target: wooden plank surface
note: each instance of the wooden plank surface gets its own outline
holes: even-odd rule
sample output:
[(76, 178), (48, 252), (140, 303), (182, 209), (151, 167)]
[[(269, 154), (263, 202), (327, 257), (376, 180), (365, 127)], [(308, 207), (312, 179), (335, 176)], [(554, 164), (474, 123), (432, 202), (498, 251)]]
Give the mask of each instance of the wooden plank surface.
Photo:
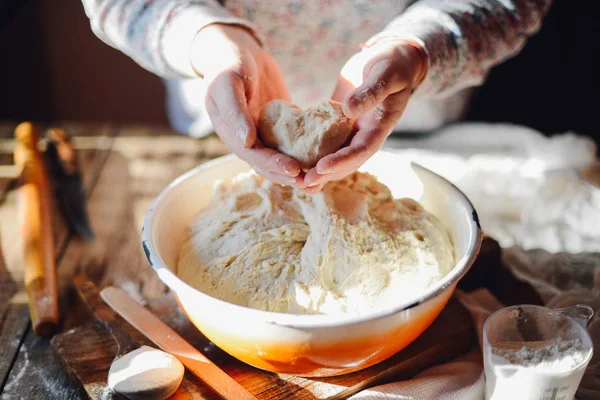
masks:
[[(9, 371), (13, 364), (17, 352), (22, 343), (26, 332), (29, 319), (27, 306), (21, 300), (17, 302), (13, 301), (19, 291), (19, 285), (8, 270), (6, 259), (3, 249), (1, 226), (6, 223), (0, 220), (0, 393), (4, 385)], [(0, 124), (0, 209), (8, 189), (13, 183), (16, 176), (16, 170), (13, 166), (13, 155), (14, 141), (12, 140), (15, 123), (8, 122)]]
[[(99, 239), (94, 244), (71, 238), (57, 212), (55, 226), (62, 308), (69, 311), (64, 320), (63, 332), (78, 325), (97, 332), (92, 325), (84, 325), (89, 317), (79, 303), (75, 302), (70, 289), (70, 279), (75, 272), (86, 272), (98, 286), (115, 285), (124, 289), (141, 303), (146, 303), (199, 349), (229, 368), (228, 372), (243, 385), (263, 399), (288, 399), (293, 393), (308, 398), (334, 393), (340, 394), (344, 382), (333, 379), (327, 383), (312, 384), (301, 378), (270, 374), (266, 378), (263, 372), (236, 361), (203, 338), (176, 307), (169, 296), (165, 297), (165, 288), (149, 267), (140, 247), (140, 231), (144, 216), (159, 191), (177, 176), (202, 162), (226, 154), (228, 149), (215, 137), (200, 140), (174, 135), (169, 129), (132, 126), (116, 129), (107, 126), (68, 124), (55, 124), (65, 128), (74, 134), (88, 192), (90, 217)], [(23, 273), (16, 224), (16, 200), (13, 189), (14, 173), (11, 169), (12, 157), (12, 132), (16, 123), (0, 124), (0, 231), (0, 358), (1, 399), (23, 398), (28, 399), (80, 398), (68, 379), (47, 340), (38, 338), (29, 330), (26, 297), (22, 287)], [(205, 388), (189, 398), (214, 398), (214, 394)]]
[[(54, 337), (51, 342), (53, 349), (60, 359), (74, 387), (83, 398), (104, 399), (119, 399), (111, 392), (106, 383), (108, 371), (112, 362), (118, 351), (117, 345), (108, 331), (96, 319)], [(190, 399), (205, 399), (214, 398), (214, 395), (209, 388), (203, 385), (187, 371), (177, 392), (173, 394), (173, 398)], [(120, 316), (115, 317), (127, 329), (129, 334), (140, 343), (153, 346), (141, 333), (127, 325)], [(98, 314), (110, 315), (114, 312), (100, 299), (100, 304), (95, 306)], [(85, 310), (89, 317), (90, 312)]]
[(14, 140), (12, 139), (14, 135), (14, 129), (17, 124), (10, 122), (0, 123), (0, 202), (6, 191), (13, 183), (17, 172), (13, 165), (13, 158)]
[(0, 398), (4, 400), (25, 399), (48, 399), (73, 400), (81, 398), (69, 381), (58, 359), (50, 350), (49, 340), (38, 337), (29, 330), (24, 342), (20, 348), (18, 354)]
[[(96, 332), (95, 328), (85, 324), (89, 317), (73, 299), (69, 286), (71, 276), (78, 271), (86, 272), (100, 287), (108, 285), (120, 286), (142, 303), (147, 304), (201, 351), (230, 368), (228, 372), (244, 386), (264, 399), (288, 399), (294, 394), (301, 396), (323, 396), (327, 393), (339, 393), (340, 381), (331, 381), (320, 389), (301, 378), (269, 375), (234, 360), (202, 337), (175, 306), (169, 295), (165, 296), (165, 289), (148, 266), (139, 244), (139, 237), (143, 218), (151, 202), (163, 187), (177, 176), (202, 162), (228, 153), (226, 147), (215, 137), (199, 140), (174, 135), (169, 129), (132, 126), (116, 129), (106, 125), (54, 124), (65, 128), (74, 134), (84, 173), (84, 181), (90, 196), (90, 216), (99, 240), (92, 244), (71, 238), (58, 213), (54, 213), (63, 309), (69, 311), (64, 321), (64, 330), (81, 325)], [(0, 399), (73, 399), (81, 397), (69, 382), (47, 340), (38, 338), (30, 331), (26, 296), (22, 286), (23, 274), (16, 220), (16, 199), (14, 189), (15, 170), (12, 166), (13, 130), (17, 123), (0, 123)], [(472, 269), (489, 278), (486, 284), (499, 298), (505, 296), (507, 304), (525, 299), (535, 301), (535, 293), (520, 290), (518, 298), (497, 279), (489, 276), (506, 276), (503, 271), (490, 275), (489, 265)], [(600, 180), (600, 166), (581, 171), (584, 177), (597, 184)], [(207, 388), (186, 398), (215, 398)], [(464, 281), (464, 289), (472, 289), (470, 281)]]
[[(439, 363), (447, 361), (467, 351), (474, 343), (474, 327), (469, 313), (457, 300), (453, 299), (432, 326), (411, 345), (391, 358), (365, 370), (336, 377), (312, 379), (266, 372), (244, 364), (217, 348), (192, 326), (169, 294), (149, 302), (149, 308), (166, 323), (203, 353), (235, 380), (260, 400), (307, 399), (344, 399), (361, 390), (393, 379), (397, 380), (406, 379), (422, 370)], [(90, 399), (99, 400), (107, 397), (106, 381), (110, 363), (116, 354), (117, 348), (110, 335), (101, 325), (91, 322), (55, 337), (51, 343), (70, 372), (76, 386), (81, 388)], [(196, 378), (187, 376), (184, 387), (177, 396), (192, 392), (198, 398), (210, 400), (220, 398)], [(130, 334), (142, 342), (152, 346), (139, 332), (120, 319)]]
[[(163, 310), (166, 320), (201, 350), (229, 365), (228, 372), (262, 398), (283, 399), (295, 394), (318, 398), (328, 393), (340, 393), (341, 381), (315, 384), (296, 377), (268, 374), (238, 362), (208, 342), (191, 325), (171, 300), (165, 302), (165, 288), (149, 267), (140, 246), (140, 233), (143, 219), (151, 203), (159, 192), (176, 177), (202, 162), (226, 154), (228, 149), (215, 137), (199, 140), (175, 135), (167, 129), (132, 126), (121, 129), (112, 136), (110, 127), (94, 128), (64, 126), (73, 132), (84, 172), (84, 180), (90, 194), (88, 203), (90, 219), (98, 238), (95, 243), (88, 243), (69, 236), (62, 221), (56, 221), (56, 236), (59, 247), (58, 261), (61, 303), (69, 311), (64, 321), (63, 332), (88, 320), (86, 313), (74, 299), (70, 286), (70, 279), (75, 272), (85, 272), (100, 288), (109, 285), (120, 286), (140, 302), (149, 304), (156, 310)], [(13, 365), (4, 368), (11, 371), (5, 380), (1, 399), (23, 398), (48, 399), (59, 398), (78, 398), (79, 394), (68, 382), (68, 377), (59, 366), (59, 357), (50, 349), (48, 341), (36, 337), (32, 332), (27, 330), (26, 299), (21, 290), (22, 272), (19, 261), (18, 244), (13, 238), (16, 225), (15, 219), (8, 218), (8, 223), (1, 219), (0, 238), (10, 236), (10, 243), (2, 242), (7, 275), (16, 286), (10, 302), (21, 298), (20, 306), (10, 311), (10, 322), (2, 325), (14, 335), (13, 347), (6, 347), (8, 358), (15, 359)], [(0, 217), (14, 212), (15, 202), (13, 190), (7, 190), (0, 212)], [(201, 384), (193, 390), (187, 388), (187, 395), (194, 393), (190, 398), (215, 398), (215, 394)], [(85, 329), (91, 329), (90, 336), (97, 329), (88, 323)]]
[[(58, 263), (59, 283), (63, 309), (70, 309), (63, 322), (63, 330), (82, 324), (83, 313), (73, 301), (73, 296), (69, 289), (71, 276), (77, 271), (85, 271), (100, 286), (108, 284), (122, 287), (137, 299), (143, 301), (164, 294), (165, 288), (147, 266), (140, 244), (140, 234), (143, 218), (151, 202), (164, 186), (179, 175), (203, 161), (225, 154), (228, 149), (215, 137), (202, 140), (179, 136), (166, 129), (137, 126), (126, 127), (111, 135), (93, 134), (91, 127), (81, 126), (76, 133), (77, 126), (62, 125), (75, 134), (76, 146), (80, 155), (83, 169), (95, 172), (83, 174), (86, 184), (90, 191), (89, 205), (90, 219), (98, 237), (96, 243), (87, 243), (75, 238), (63, 242)], [(36, 370), (46, 364), (58, 365), (58, 360), (46, 340), (43, 344), (29, 331), (17, 356), (0, 398), (55, 398), (57, 386), (63, 391), (61, 395), (69, 398), (76, 395), (70, 384), (66, 386), (67, 376), (63, 373), (57, 373), (55, 379), (42, 380), (35, 388), (29, 388), (28, 379), (35, 379)], [(18, 265), (18, 253), (11, 252), (12, 275), (15, 281), (22, 281), (22, 271)], [(0, 207), (0, 213), (10, 213), (14, 208), (13, 194), (9, 191), (8, 202)], [(0, 230), (13, 233), (16, 225), (14, 221)], [(112, 133), (112, 128), (108, 127), (108, 133)]]
[[(176, 177), (200, 163), (224, 154), (228, 151), (217, 138), (210, 138), (199, 141), (172, 135), (164, 130), (133, 127), (121, 130), (114, 140), (112, 149), (89, 201), (89, 213), (98, 238), (97, 243), (86, 243), (75, 239), (69, 242), (59, 266), (61, 288), (65, 291), (69, 286), (70, 277), (76, 272), (82, 272), (89, 276), (100, 288), (109, 285), (120, 286), (141, 303), (164, 296), (166, 289), (149, 266), (140, 246), (140, 232), (144, 217), (151, 203), (159, 192)], [(209, 343), (196, 331), (192, 329), (196, 337), (195, 344), (200, 349), (209, 349), (220, 354), (226, 361), (229, 373), (249, 390), (265, 399), (290, 398), (295, 395), (306, 394), (307, 398), (319, 398), (326, 393), (341, 393), (345, 387), (338, 382), (313, 384), (295, 377), (284, 377), (262, 372), (234, 360)], [(93, 337), (97, 344), (105, 342), (101, 335), (105, 333), (96, 324), (86, 325), (85, 337)], [(455, 340), (452, 346), (443, 347), (460, 353), (466, 349), (460, 345), (466, 343)], [(170, 307), (165, 315), (178, 317), (180, 323), (188, 320)], [(112, 354), (100, 354), (99, 364), (110, 362)], [(81, 316), (67, 322), (67, 328), (81, 323)], [(68, 344), (74, 342), (74, 334), (72, 330), (62, 343)], [(59, 353), (65, 358), (72, 347), (65, 345)], [(95, 386), (89, 393), (94, 396), (106, 391)], [(364, 376), (357, 372), (354, 383), (365, 381)], [(204, 398), (216, 398), (205, 387)], [(87, 358), (99, 352), (91, 350), (85, 353)], [(90, 380), (97, 383), (95, 374)], [(86, 358), (88, 368), (90, 359)], [(466, 321), (471, 322), (467, 315)]]
[(202, 162), (224, 154), (228, 151), (223, 143), (213, 137), (201, 140), (173, 135), (169, 130), (132, 127), (122, 129), (114, 141), (112, 149), (88, 204), (91, 222), (97, 236), (96, 243), (88, 243), (74, 238), (68, 245), (59, 266), (59, 281), (63, 292), (68, 286), (75, 271), (84, 273), (101, 288), (108, 285), (121, 287), (140, 302), (165, 294), (166, 288), (149, 266), (141, 246), (141, 230), (144, 217), (156, 195), (169, 183), (178, 176)]

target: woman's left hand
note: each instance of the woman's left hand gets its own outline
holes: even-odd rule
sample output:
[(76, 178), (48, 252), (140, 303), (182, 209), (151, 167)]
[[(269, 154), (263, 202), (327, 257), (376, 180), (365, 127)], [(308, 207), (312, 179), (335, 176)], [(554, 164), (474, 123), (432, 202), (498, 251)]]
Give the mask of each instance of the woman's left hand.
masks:
[(427, 63), (424, 51), (417, 45), (398, 38), (385, 38), (377, 41), (353, 56), (342, 69), (332, 99), (341, 102), (344, 115), (355, 120), (355, 132), (349, 144), (336, 152), (322, 158), (313, 169), (307, 172), (303, 182), (308, 186), (303, 190), (313, 193), (318, 192), (327, 182), (341, 179), (355, 171), (374, 154), (378, 151), (401, 117), (409, 100), (413, 87), (422, 81), (426, 71)]

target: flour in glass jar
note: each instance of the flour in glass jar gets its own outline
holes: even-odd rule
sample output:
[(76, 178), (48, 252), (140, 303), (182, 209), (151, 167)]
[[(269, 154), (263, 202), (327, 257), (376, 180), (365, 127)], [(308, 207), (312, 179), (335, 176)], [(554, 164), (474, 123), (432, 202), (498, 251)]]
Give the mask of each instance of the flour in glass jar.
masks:
[(559, 339), (550, 343), (546, 342), (531, 342), (527, 343), (509, 342), (502, 342), (497, 344), (492, 348), (492, 352), (495, 356), (503, 358), (512, 364), (516, 364), (542, 370), (548, 369), (554, 372), (569, 371), (581, 365), (587, 358), (589, 354), (589, 349), (585, 349), (583, 344), (580, 339), (568, 340)]
[(523, 342), (500, 342), (493, 345), (491, 359), (486, 362), (486, 378), (487, 382), (486, 399), (507, 399), (572, 400), (585, 369), (585, 365), (591, 356), (592, 349), (584, 345), (580, 339), (567, 340), (559, 338), (551, 341)]

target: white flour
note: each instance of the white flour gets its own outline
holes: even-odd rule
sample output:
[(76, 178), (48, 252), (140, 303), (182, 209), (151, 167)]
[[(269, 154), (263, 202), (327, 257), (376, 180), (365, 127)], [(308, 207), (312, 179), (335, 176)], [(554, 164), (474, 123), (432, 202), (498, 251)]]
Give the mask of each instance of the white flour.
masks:
[(589, 355), (589, 349), (584, 348), (583, 344), (580, 339), (568, 340), (559, 339), (553, 342), (535, 342), (526, 346), (521, 343), (507, 342), (498, 344), (492, 348), (495, 363), (500, 364), (504, 361), (526, 367), (555, 372), (569, 372), (585, 362)]
[(585, 346), (580, 339), (568, 340), (558, 339), (553, 341), (539, 342), (505, 342), (494, 345), (484, 356), (484, 364), (486, 380), (486, 399), (493, 400), (507, 399), (514, 400), (551, 400), (569, 400), (573, 399), (591, 355), (592, 350), (589, 346)]

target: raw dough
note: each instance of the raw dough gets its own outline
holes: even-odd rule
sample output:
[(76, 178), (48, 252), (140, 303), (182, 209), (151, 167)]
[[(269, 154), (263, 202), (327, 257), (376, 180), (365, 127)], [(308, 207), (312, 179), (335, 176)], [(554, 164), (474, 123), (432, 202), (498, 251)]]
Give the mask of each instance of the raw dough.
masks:
[(319, 194), (312, 196), (293, 188), (273, 184), (253, 172), (239, 174), (231, 183), (218, 182), (211, 202), (191, 224), (188, 238), (181, 249), (177, 272), (182, 279), (194, 287), (214, 297), (233, 303), (258, 309), (290, 313), (329, 314), (365, 313), (375, 308), (385, 308), (415, 298), (446, 275), (454, 266), (453, 248), (448, 234), (437, 219), (412, 199), (394, 199), (389, 189), (369, 174), (357, 172), (340, 181), (328, 183)]
[(115, 392), (123, 395), (130, 399), (147, 399), (162, 400), (167, 398), (175, 392), (181, 383), (185, 370), (183, 365), (177, 358), (170, 354), (148, 346), (141, 347), (123, 356), (112, 363), (108, 375), (108, 385)]
[(352, 121), (343, 114), (340, 103), (329, 100), (321, 103), (304, 111), (296, 106), (281, 100), (273, 100), (264, 107), (259, 116), (259, 134), (265, 146), (275, 149), (297, 160), (303, 170), (307, 170), (315, 166), (321, 158), (340, 149), (352, 131)]

